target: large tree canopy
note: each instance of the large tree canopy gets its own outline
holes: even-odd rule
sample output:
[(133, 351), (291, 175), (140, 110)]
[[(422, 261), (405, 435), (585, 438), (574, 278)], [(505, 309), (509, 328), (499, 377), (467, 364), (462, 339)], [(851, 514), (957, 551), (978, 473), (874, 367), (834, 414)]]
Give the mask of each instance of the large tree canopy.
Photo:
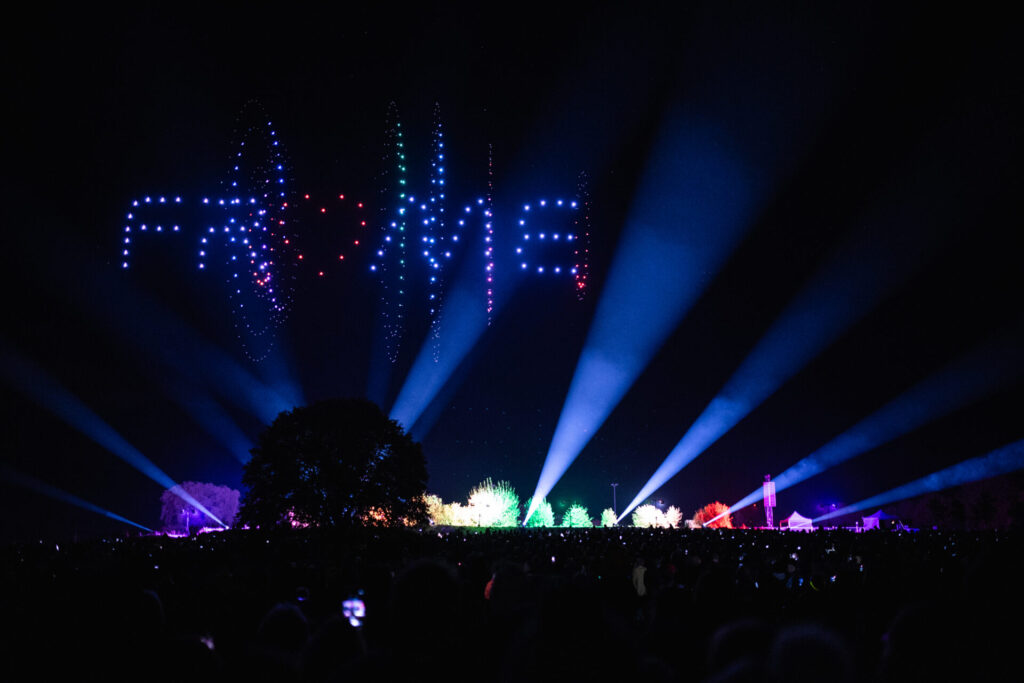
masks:
[(243, 522), (264, 527), (290, 523), (324, 526), (366, 523), (380, 524), (421, 523), (425, 518), (424, 496), (427, 476), (425, 459), (421, 446), (373, 403), (360, 399), (334, 399), (281, 413), (261, 435), (244, 470), (242, 482), (248, 487), (239, 515)]

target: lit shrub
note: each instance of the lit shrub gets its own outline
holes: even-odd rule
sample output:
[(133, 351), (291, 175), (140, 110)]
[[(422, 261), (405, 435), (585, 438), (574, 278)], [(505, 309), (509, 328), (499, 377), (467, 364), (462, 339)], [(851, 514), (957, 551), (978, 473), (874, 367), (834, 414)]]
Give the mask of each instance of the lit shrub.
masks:
[(468, 503), (473, 526), (490, 527), (513, 527), (518, 525), (519, 511), (519, 498), (512, 486), (506, 481), (501, 481), (494, 485), (489, 477), (470, 492)]
[(593, 523), (586, 508), (580, 504), (574, 502), (566, 511), (563, 517), (562, 526), (576, 528), (593, 528)]
[(660, 526), (659, 519), (661, 513), (654, 505), (648, 504), (637, 507), (632, 514), (632, 526), (642, 528), (654, 528)]
[[(553, 509), (551, 505), (546, 499), (542, 499), (538, 504), (537, 508), (526, 522), (526, 526), (532, 528), (547, 527), (551, 527), (555, 526)], [(532, 503), (532, 499), (529, 499), (526, 506), (528, 510)]]

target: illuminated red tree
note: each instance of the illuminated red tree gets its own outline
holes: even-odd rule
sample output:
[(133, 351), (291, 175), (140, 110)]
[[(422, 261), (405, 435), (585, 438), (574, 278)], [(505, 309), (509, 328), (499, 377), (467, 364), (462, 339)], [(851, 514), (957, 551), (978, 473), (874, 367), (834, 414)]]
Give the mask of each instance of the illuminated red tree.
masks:
[(719, 501), (715, 501), (706, 505), (697, 511), (693, 519), (695, 526), (702, 526), (710, 520), (716, 520), (708, 524), (708, 528), (733, 528), (731, 517), (728, 513), (729, 506)]

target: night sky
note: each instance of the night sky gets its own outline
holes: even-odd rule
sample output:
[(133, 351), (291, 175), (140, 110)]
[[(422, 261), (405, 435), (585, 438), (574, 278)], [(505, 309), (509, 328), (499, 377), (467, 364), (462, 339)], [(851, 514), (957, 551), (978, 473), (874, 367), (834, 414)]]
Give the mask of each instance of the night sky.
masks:
[[(568, 279), (498, 276), (501, 307), (426, 417), (422, 438), (433, 493), (461, 501), (485, 477), (510, 480), (524, 500), (532, 493), (602, 292), (638, 198), (656, 182), (671, 196), (678, 178), (650, 178), (649, 164), (681, 111), (729, 131), (738, 157), (756, 160), (754, 180), (763, 193), (750, 207), (740, 238), (720, 265), (701, 274), (701, 294), (551, 494), (555, 507), (579, 499), (596, 515), (612, 502), (610, 483), (618, 481), (618, 508), (628, 502), (790, 303), (837, 250), (854, 243), (865, 259), (850, 288), (882, 282), (879, 299), (756, 409), (656, 493), (688, 514), (713, 499), (732, 503), (930, 374), (986, 341), (1019, 333), (1023, 282), (1016, 239), (1021, 229), (1018, 56), (1007, 22), (998, 17), (944, 16), (861, 3), (838, 9), (692, 5), (669, 12), (553, 3), (490, 14), (475, 5), (448, 5), (404, 14), (396, 8), (284, 11), (179, 7), (114, 14), (92, 9), (40, 16), (5, 29), (5, 311), (0, 343), (11, 362), (40, 367), (173, 478), (239, 486), (242, 453), (266, 423), (212, 368), (231, 362), (271, 386), (288, 377), (306, 401), (368, 394), (381, 339), (374, 333), (380, 296), (366, 243), (322, 279), (305, 270), (295, 279), (294, 304), (269, 361), (250, 363), (233, 331), (223, 279), (196, 270), (197, 226), (183, 222), (182, 234), (139, 242), (132, 269), (120, 269), (119, 238), (131, 200), (146, 195), (219, 196), (228, 170), (233, 127), (244, 104), (257, 99), (272, 121), (290, 160), (292, 192), (363, 199), (376, 211), (386, 108), (394, 100), (406, 131), (411, 185), (425, 184), (433, 107), (438, 102), (447, 135), (450, 208), (473, 202), (486, 188), (489, 143), (494, 151), (498, 250), (512, 248), (514, 207), (538, 197), (573, 196), (580, 171), (588, 173), (592, 201), (591, 288), (579, 302)], [(829, 502), (847, 504), (1024, 437), (1022, 382), (1011, 375), (984, 398), (779, 495), (780, 512), (814, 513)], [(6, 379), (1, 384), (4, 463), (146, 526), (157, 524), (161, 488), (47, 410)], [(8, 512), (0, 525), (5, 540), (128, 530), (126, 526), (0, 481)], [(388, 411), (426, 335), (422, 312), (414, 311), (381, 405)], [(210, 402), (238, 429), (215, 439), (192, 414)], [(451, 273), (478, 275), (483, 263), (475, 246), (459, 253)], [(380, 240), (372, 224), (364, 241)]]

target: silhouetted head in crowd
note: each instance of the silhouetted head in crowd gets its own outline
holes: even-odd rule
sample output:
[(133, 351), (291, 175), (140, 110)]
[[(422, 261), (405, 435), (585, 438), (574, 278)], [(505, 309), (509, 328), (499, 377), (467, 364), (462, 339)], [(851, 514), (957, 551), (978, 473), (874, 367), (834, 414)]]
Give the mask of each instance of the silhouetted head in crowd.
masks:
[(162, 602), (156, 592), (152, 590), (143, 590), (132, 593), (126, 604), (125, 615), (129, 632), (135, 640), (159, 637), (164, 631), (166, 620)]
[(336, 615), (329, 618), (308, 642), (302, 657), (303, 681), (325, 681), (334, 679), (343, 668), (367, 653), (361, 633), (344, 618)]
[(459, 585), (453, 571), (446, 564), (431, 560), (421, 560), (413, 563), (399, 573), (393, 586), (390, 613), (390, 628), (392, 643), (395, 648), (418, 657), (425, 656), (439, 648), (456, 642), (461, 626), (462, 612)]
[(260, 646), (279, 653), (297, 654), (302, 650), (309, 636), (309, 629), (307, 621), (301, 610), (294, 605), (287, 603), (278, 603), (263, 618), (258, 628), (257, 641)]
[[(628, 638), (622, 637), (617, 623), (610, 621), (597, 591), (592, 587), (569, 583), (562, 583), (547, 593), (540, 610), (538, 626), (532, 644), (532, 660), (528, 680), (561, 682), (573, 680), (588, 681), (621, 681), (636, 673), (637, 660)], [(657, 668), (652, 660), (652, 670)]]
[(773, 635), (772, 630), (763, 620), (750, 618), (732, 622), (721, 627), (713, 634), (708, 647), (707, 669), (709, 673), (721, 672), (745, 662), (758, 668), (762, 667), (767, 657)]
[(774, 640), (769, 657), (769, 668), (771, 680), (781, 683), (843, 683), (852, 682), (855, 677), (852, 654), (844, 640), (837, 634), (817, 624), (806, 624), (785, 628)]
[(952, 603), (942, 606), (935, 604), (919, 604), (904, 608), (896, 617), (882, 638), (883, 647), (880, 668), (880, 681), (928, 680), (932, 681), (948, 679), (959, 666), (960, 647), (960, 641), (964, 640), (964, 635), (961, 631), (965, 625), (962, 621), (957, 624), (951, 617)]

